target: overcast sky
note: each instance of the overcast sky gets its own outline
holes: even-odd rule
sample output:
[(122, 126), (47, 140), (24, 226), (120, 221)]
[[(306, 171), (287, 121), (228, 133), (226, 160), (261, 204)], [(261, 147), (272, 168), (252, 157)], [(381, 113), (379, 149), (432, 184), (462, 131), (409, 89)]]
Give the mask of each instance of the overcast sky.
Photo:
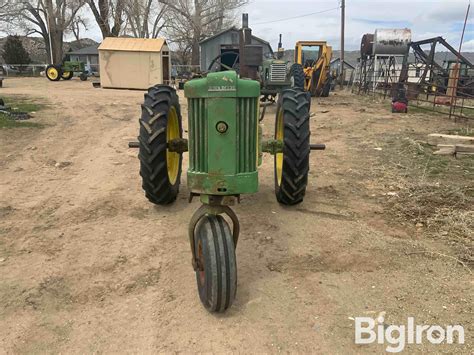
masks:
[[(445, 0), (441, 1), (425, 0), (402, 0), (398, 1), (376, 0), (346, 0), (346, 50), (354, 50), (359, 48), (361, 36), (365, 33), (373, 33), (376, 28), (411, 28), (413, 41), (442, 35), (451, 44), (457, 48), (460, 40), (468, 0)], [(279, 34), (283, 34), (283, 46), (288, 49), (292, 48), (297, 40), (326, 40), (337, 50), (340, 45), (340, 0), (250, 0), (249, 4), (242, 8), (241, 12), (249, 12), (249, 24), (253, 31), (253, 34), (270, 42), (273, 48), (277, 48)], [(462, 50), (474, 52), (474, 5), (470, 13)], [(96, 40), (101, 40), (100, 32), (91, 19), (90, 24), (90, 29), (86, 35)], [(313, 14), (305, 17), (292, 18), (306, 14)]]

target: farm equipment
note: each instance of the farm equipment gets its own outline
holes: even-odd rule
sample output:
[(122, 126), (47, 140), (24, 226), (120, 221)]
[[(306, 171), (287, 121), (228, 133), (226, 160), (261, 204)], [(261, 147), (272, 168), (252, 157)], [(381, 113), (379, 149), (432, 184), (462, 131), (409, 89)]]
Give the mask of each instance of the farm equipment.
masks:
[[(260, 101), (262, 106), (265, 107), (269, 104), (275, 103), (276, 97), (283, 89), (291, 87), (304, 87), (304, 73), (301, 66), (293, 65), (289, 71), (289, 62), (282, 59), (284, 51), (282, 47), (281, 38), (281, 33), (278, 47), (277, 58), (274, 58), (262, 60), (263, 54), (261, 45), (253, 45), (249, 42), (244, 49), (241, 44), (251, 36), (251, 31), (246, 34), (241, 31), (240, 36), (239, 46), (229, 44), (225, 45), (226, 51), (220, 54), (213, 59), (208, 67), (209, 72), (217, 70), (234, 70), (241, 75), (241, 66), (247, 71), (243, 76), (249, 78), (259, 81), (260, 85), (261, 96)], [(243, 23), (243, 28), (248, 28), (248, 17), (244, 16)], [(261, 117), (266, 113), (263, 109)], [(245, 52), (245, 57), (240, 54)]]
[[(304, 74), (304, 89), (312, 94), (310, 96), (318, 96), (325, 97), (329, 96), (331, 86), (330, 63), (332, 55), (332, 47), (327, 45), (326, 41), (298, 41), (295, 46), (295, 56), (294, 58), (295, 64), (302, 66)], [(293, 65), (292, 70), (296, 70), (297, 65)]]
[[(258, 189), (258, 167), (261, 163), (264, 152), (274, 155), (274, 179), (276, 200), (283, 205), (296, 205), (304, 200), (308, 179), (310, 149), (321, 150), (326, 147), (321, 144), (310, 145), (310, 98), (308, 93), (299, 88), (282, 89), (278, 101), (273, 139), (263, 140), (263, 126), (259, 124), (259, 100), (261, 96), (261, 83), (255, 80), (261, 61), (253, 60), (255, 47), (249, 44), (251, 30), (245, 26), (245, 21), (241, 32), (241, 48), (240, 75), (234, 70), (207, 73), (207, 77), (192, 79), (185, 84), (184, 93), (188, 103), (188, 139), (183, 138), (181, 110), (176, 92), (171, 86), (159, 85), (149, 88), (142, 106), (138, 144), (129, 146), (138, 146), (142, 184), (147, 199), (154, 204), (167, 205), (176, 200), (179, 191), (182, 168), (182, 153), (189, 152), (189, 167), (187, 171), (187, 182), (190, 193), (189, 201), (199, 197), (201, 204), (190, 219), (188, 231), (192, 257), (192, 265), (195, 272), (199, 297), (205, 308), (212, 312), (223, 312), (231, 306), (236, 294), (237, 282), (237, 265), (235, 251), (239, 236), (240, 226), (237, 216), (230, 207), (239, 202), (241, 195), (257, 193)], [(232, 223), (231, 227), (223, 216), (227, 216)]]
[(65, 61), (60, 65), (48, 65), (46, 68), (46, 77), (51, 81), (59, 81), (60, 79), (67, 80), (72, 79), (75, 73), (80, 73), (79, 77), (81, 81), (86, 81), (88, 76), (86, 71), (84, 62), (76, 61)]
[(269, 101), (274, 102), (277, 94), (281, 93), (282, 89), (290, 87), (297, 87), (304, 88), (304, 76), (302, 69), (298, 72), (299, 67), (295, 69), (293, 66), (289, 72), (289, 63), (285, 60), (282, 59), (284, 52), (282, 45), (282, 35), (280, 34), (278, 46), (277, 58), (264, 60), (262, 64), (259, 68), (259, 79), (261, 83), (261, 93), (263, 97), (263, 101), (269, 100)]

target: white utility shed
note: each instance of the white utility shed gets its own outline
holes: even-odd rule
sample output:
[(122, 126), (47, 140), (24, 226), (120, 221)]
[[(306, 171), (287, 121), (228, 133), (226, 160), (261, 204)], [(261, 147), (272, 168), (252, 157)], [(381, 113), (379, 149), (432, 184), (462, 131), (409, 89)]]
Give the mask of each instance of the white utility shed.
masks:
[(139, 89), (145, 90), (154, 85), (159, 84), (169, 84), (171, 68), (169, 50), (165, 39), (160, 38), (156, 39), (108, 37), (103, 40), (98, 49), (99, 51), (100, 75), (101, 87), (106, 88)]

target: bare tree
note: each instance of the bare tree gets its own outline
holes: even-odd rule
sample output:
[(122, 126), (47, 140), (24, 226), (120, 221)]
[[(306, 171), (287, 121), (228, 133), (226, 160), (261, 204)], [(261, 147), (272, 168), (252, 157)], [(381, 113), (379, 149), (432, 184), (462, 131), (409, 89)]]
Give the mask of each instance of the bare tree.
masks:
[(127, 0), (85, 0), (90, 8), (101, 31), (103, 38), (108, 37), (116, 37), (120, 34), (124, 24), (124, 12)]
[(81, 28), (82, 28), (87, 31), (87, 27), (88, 23), (87, 18), (84, 17), (79, 15), (74, 18), (68, 30), (73, 33), (75, 40), (78, 41), (80, 40), (80, 36)]
[(235, 10), (248, 2), (247, 0), (158, 0), (162, 3), (166, 5), (169, 10), (166, 17), (166, 25), (169, 39), (170, 37), (174, 43), (181, 43), (182, 48), (184, 43), (191, 48), (191, 65), (199, 65), (200, 52), (199, 42), (206, 37), (214, 34), (222, 30), (234, 20), (234, 16)]
[(83, 6), (83, 0), (13, 0), (5, 3), (5, 6), (0, 6), (0, 21), (7, 22), (16, 29), (20, 29), (28, 35), (37, 33), (41, 35), (44, 40), (47, 54), (47, 60), (57, 64), (62, 63), (63, 53), (63, 40), (64, 32), (67, 31), (80, 8)]
[(134, 37), (143, 38), (157, 38), (161, 31), (165, 25), (165, 14), (167, 9), (165, 5), (161, 4), (156, 0), (128, 0), (125, 10), (126, 18), (126, 31)]

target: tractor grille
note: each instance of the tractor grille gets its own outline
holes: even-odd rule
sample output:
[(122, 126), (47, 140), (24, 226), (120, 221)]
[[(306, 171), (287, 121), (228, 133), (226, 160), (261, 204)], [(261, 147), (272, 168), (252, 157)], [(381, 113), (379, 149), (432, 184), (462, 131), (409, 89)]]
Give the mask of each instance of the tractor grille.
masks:
[(238, 141), (237, 154), (237, 173), (252, 172), (256, 170), (256, 160), (257, 154), (256, 149), (258, 129), (257, 124), (257, 98), (238, 98), (237, 116), (237, 137)]
[(208, 134), (207, 129), (207, 125), (205, 99), (201, 98), (194, 98), (188, 100), (189, 118), (189, 122), (188, 122), (190, 153), (189, 157), (190, 163), (190, 170), (200, 172), (208, 172), (207, 150), (208, 152), (207, 138)]
[(286, 63), (272, 63), (270, 69), (270, 79), (271, 81), (280, 82), (284, 82), (286, 79), (286, 72), (287, 68)]
[[(257, 168), (257, 137), (258, 131), (257, 122), (258, 98), (236, 98), (236, 140), (237, 144), (235, 148), (236, 164), (236, 173), (254, 172)], [(206, 103), (206, 99), (202, 98), (191, 98), (188, 100), (189, 120), (188, 124), (189, 136), (189, 163), (191, 171), (205, 173), (209, 172), (208, 157), (208, 123)]]

